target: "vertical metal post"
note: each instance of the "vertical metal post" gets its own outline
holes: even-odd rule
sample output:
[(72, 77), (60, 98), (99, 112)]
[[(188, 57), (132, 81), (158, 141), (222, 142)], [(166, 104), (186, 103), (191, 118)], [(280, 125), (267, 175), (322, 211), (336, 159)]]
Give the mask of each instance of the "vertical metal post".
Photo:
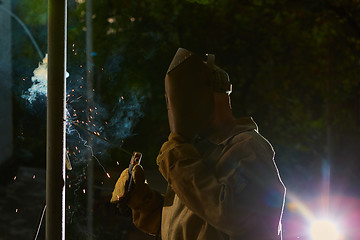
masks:
[(0, 158), (0, 165), (4, 163), (10, 159), (12, 155), (13, 151), (13, 145), (12, 108), (12, 66), (11, 55), (12, 57), (11, 48), (11, 19), (9, 14), (4, 14), (4, 8), (7, 12), (11, 12), (11, 0), (3, 0), (0, 4), (0, 48), (0, 77), (1, 75), (0, 84), (0, 94), (1, 98), (0, 105), (0, 109), (2, 110), (2, 114), (0, 116), (0, 148), (2, 151)]
[(66, 0), (48, 0), (48, 87), (47, 91), (48, 96), (47, 101), (47, 144), (46, 189), (46, 202), (47, 206), (46, 215), (46, 240), (65, 240), (65, 93), (66, 86), (65, 82), (66, 62), (66, 29), (67, 7)]
[[(92, 54), (93, 50), (93, 39), (92, 16), (92, 0), (86, 0), (86, 70), (87, 88), (87, 92), (88, 106), (91, 107), (93, 103), (93, 81), (94, 75), (93, 58)], [(88, 160), (87, 173), (87, 240), (93, 240), (93, 200), (94, 196), (93, 192), (94, 176), (94, 162), (91, 155)], [(89, 139), (89, 145), (91, 146), (91, 142)]]

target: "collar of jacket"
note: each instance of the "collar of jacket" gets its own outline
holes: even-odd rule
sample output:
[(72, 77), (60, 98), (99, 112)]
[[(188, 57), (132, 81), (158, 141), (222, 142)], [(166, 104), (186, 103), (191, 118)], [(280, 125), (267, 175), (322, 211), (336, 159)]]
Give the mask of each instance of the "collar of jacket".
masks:
[(225, 125), (221, 128), (212, 134), (208, 137), (206, 139), (214, 144), (219, 145), (226, 145), (228, 141), (236, 135), (243, 132), (250, 131), (254, 131), (252, 130), (258, 131), (258, 127), (257, 125), (252, 118), (253, 117), (244, 117), (236, 119), (235, 124), (229, 124)]

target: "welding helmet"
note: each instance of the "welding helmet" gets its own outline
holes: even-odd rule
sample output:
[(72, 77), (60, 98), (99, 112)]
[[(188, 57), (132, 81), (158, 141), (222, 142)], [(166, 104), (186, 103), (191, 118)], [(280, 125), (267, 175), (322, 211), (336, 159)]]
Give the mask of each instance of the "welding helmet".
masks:
[(192, 52), (182, 48), (179, 48), (174, 57), (170, 65), (165, 78), (165, 95), (167, 104), (169, 123), (171, 131), (182, 135), (190, 140), (200, 129), (208, 124), (211, 119), (214, 109), (214, 97), (213, 93), (220, 91), (226, 92), (231, 91), (231, 85), (228, 80), (228, 76), (226, 72), (214, 65), (214, 55), (209, 55), (206, 63), (197, 55)]

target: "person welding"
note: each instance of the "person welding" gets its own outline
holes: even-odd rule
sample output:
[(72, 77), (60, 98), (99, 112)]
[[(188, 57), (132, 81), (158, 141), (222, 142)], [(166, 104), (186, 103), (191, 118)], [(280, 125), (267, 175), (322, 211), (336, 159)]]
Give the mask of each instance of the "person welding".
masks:
[[(150, 234), (160, 236), (164, 240), (222, 239), (241, 240), (281, 240), (281, 222), (286, 190), (275, 163), (273, 146), (258, 132), (257, 124), (250, 117), (236, 119), (232, 113), (230, 98), (232, 87), (227, 73), (214, 64), (215, 55), (207, 55), (206, 62), (197, 54), (179, 47), (170, 65), (165, 78), (165, 91), (171, 134), (161, 148), (156, 160), (159, 170), (168, 183), (168, 189), (164, 195), (150, 189), (146, 181), (144, 171), (141, 165), (137, 165), (129, 172), (128, 168), (122, 172), (115, 186), (111, 199), (111, 203), (119, 203), (126, 197), (126, 204), (132, 209), (133, 223), (139, 229)], [(134, 181), (131, 191), (126, 191), (131, 174)]]

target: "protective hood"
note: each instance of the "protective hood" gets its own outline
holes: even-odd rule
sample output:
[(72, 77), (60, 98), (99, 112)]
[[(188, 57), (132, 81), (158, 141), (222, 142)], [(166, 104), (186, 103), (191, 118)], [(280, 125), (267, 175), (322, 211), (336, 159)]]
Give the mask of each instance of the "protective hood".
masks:
[(189, 139), (192, 139), (194, 135), (210, 121), (214, 108), (214, 100), (212, 84), (214, 76), (210, 67), (197, 55), (183, 48), (179, 48), (174, 57), (167, 72), (165, 79), (165, 94), (167, 103), (169, 123), (171, 132), (177, 133)]

